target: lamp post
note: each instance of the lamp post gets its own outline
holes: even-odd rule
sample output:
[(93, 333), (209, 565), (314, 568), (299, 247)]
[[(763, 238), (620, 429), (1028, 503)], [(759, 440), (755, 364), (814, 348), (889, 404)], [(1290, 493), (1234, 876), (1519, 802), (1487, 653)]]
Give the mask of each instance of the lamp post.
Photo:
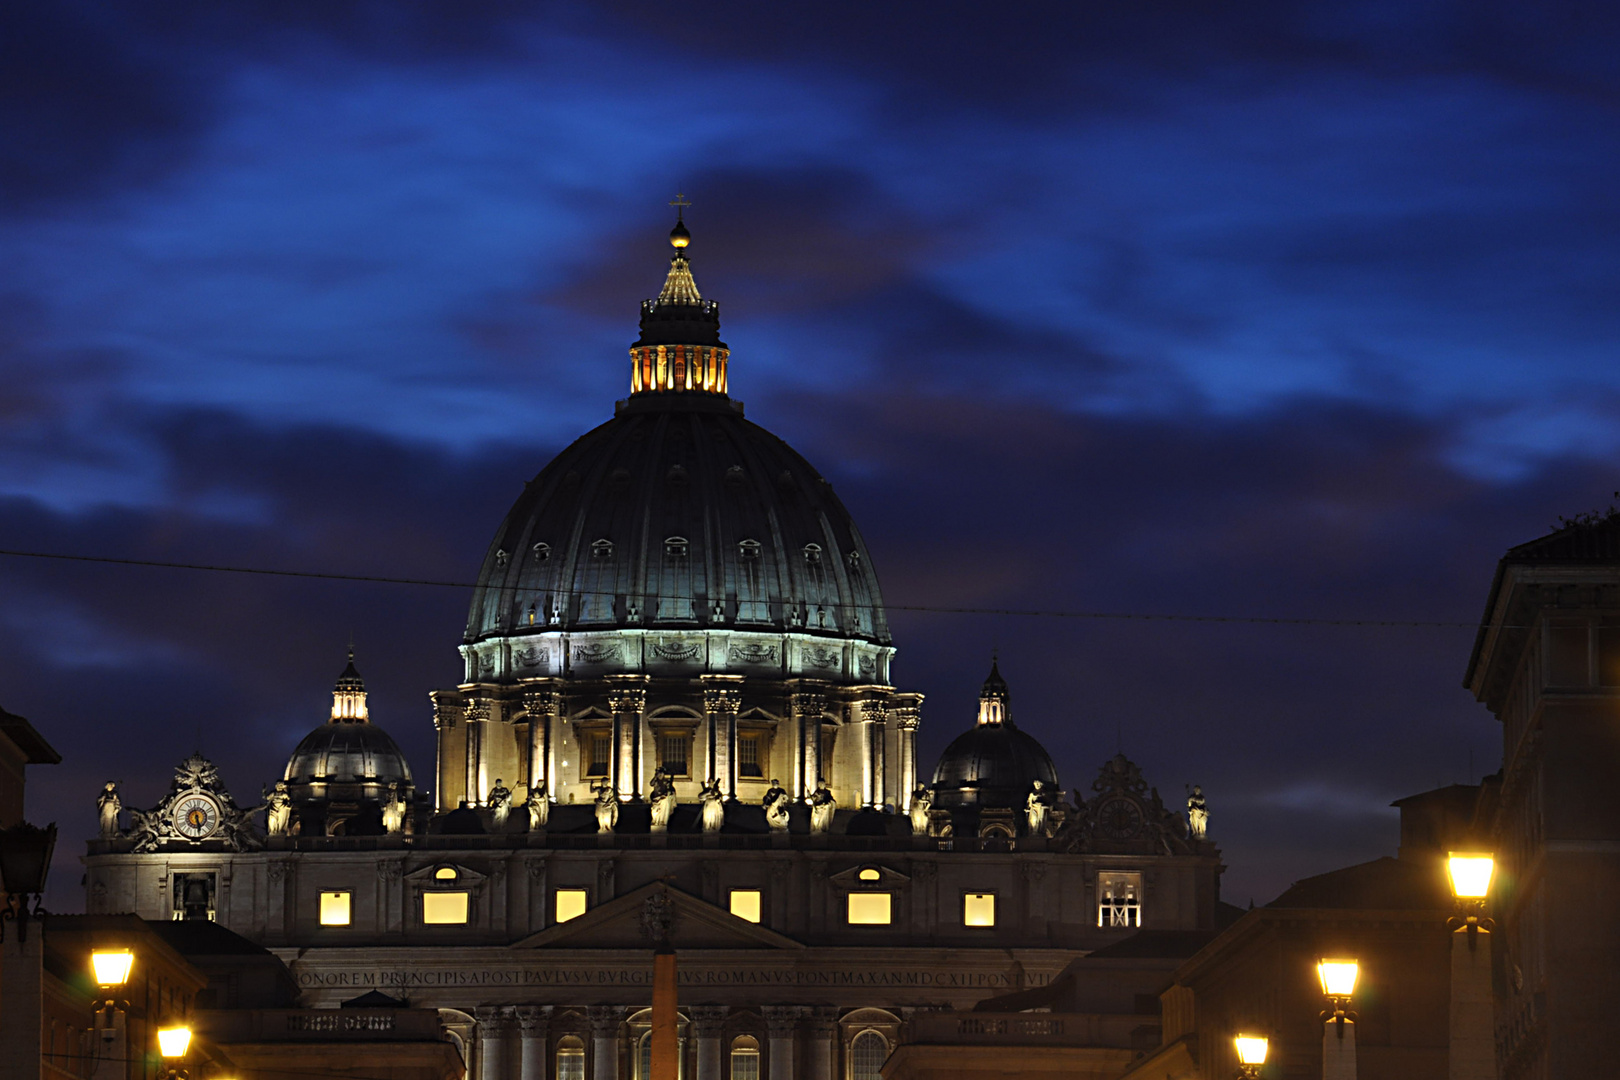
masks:
[(1356, 1080), (1355, 1020), (1356, 1014), (1348, 1009), (1359, 975), (1359, 963), (1356, 959), (1324, 958), (1318, 962), (1317, 971), (1322, 990), (1331, 1007), (1320, 1014), (1325, 1024), (1323, 1042), (1323, 1080)]
[(1258, 1080), (1268, 1054), (1269, 1041), (1267, 1037), (1247, 1034), (1238, 1034), (1233, 1038), (1239, 1063), (1240, 1076), (1247, 1080)]
[(163, 1075), (168, 1080), (184, 1080), (188, 1075), (183, 1065), (192, 1037), (191, 1029), (183, 1025), (175, 1025), (157, 1030), (157, 1037), (160, 1055), (164, 1062), (165, 1070)]
[(126, 1072), (123, 1066), (127, 1053), (127, 1014), (130, 1007), (124, 996), (124, 989), (129, 979), (134, 957), (128, 948), (93, 949), (90, 959), (91, 972), (98, 989), (95, 1022), (103, 1043), (102, 1053), (95, 1055), (92, 1080), (116, 1080)]
[(1497, 1077), (1491, 974), (1491, 934), (1495, 923), (1485, 915), (1490, 886), (1494, 875), (1494, 856), (1485, 852), (1449, 852), (1448, 871), (1457, 912), (1447, 923), (1451, 936), (1449, 1077), (1453, 1080), (1493, 1080)]

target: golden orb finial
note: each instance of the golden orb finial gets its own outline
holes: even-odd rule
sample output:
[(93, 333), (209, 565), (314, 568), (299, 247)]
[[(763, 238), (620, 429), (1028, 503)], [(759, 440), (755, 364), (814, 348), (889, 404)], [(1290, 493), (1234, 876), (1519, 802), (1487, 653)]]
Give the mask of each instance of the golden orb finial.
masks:
[(690, 233), (684, 225), (684, 209), (692, 205), (690, 201), (686, 200), (683, 193), (678, 192), (676, 198), (668, 204), (677, 209), (677, 223), (670, 233), (670, 243), (677, 251), (685, 249), (690, 243)]

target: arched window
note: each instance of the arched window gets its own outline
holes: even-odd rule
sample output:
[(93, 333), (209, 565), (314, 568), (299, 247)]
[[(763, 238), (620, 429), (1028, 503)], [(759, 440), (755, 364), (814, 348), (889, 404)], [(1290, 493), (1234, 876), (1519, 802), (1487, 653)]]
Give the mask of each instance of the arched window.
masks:
[(731, 1080), (759, 1080), (759, 1044), (756, 1038), (748, 1036), (738, 1036), (733, 1040), (731, 1048)]
[(852, 1080), (881, 1080), (881, 1068), (889, 1053), (888, 1043), (882, 1034), (874, 1030), (866, 1030), (857, 1035), (852, 1042), (851, 1051)]
[(651, 1031), (647, 1030), (636, 1040), (636, 1053), (634, 1061), (634, 1074), (635, 1080), (651, 1080)]
[(571, 1035), (561, 1038), (556, 1053), (556, 1080), (585, 1080), (585, 1062), (584, 1043), (580, 1038)]

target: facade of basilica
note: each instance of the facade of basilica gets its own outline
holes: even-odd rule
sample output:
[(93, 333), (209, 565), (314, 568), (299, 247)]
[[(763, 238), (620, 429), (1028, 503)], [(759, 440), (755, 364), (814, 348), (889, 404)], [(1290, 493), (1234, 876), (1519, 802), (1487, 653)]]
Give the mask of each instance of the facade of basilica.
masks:
[[(657, 299), (643, 302), (628, 399), (529, 481), (486, 552), (461, 643), (465, 681), (431, 693), (438, 759), (426, 787), (370, 712), (353, 656), (334, 689), (332, 715), (298, 745), (264, 807), (242, 809), (202, 757), (181, 763), (168, 797), (151, 810), (123, 809), (111, 784), (102, 794), (102, 834), (86, 855), (89, 913), (216, 922), (280, 956), (310, 1009), (393, 1000), (437, 1010), (479, 1080), (647, 1080), (653, 945), (667, 938), (679, 957), (681, 1074), (700, 1080), (874, 1080), (908, 1020), (967, 1024), (975, 1002), (1042, 987), (1078, 959), (1147, 930), (1181, 942), (1207, 940), (1222, 920), (1219, 851), (1205, 835), (1202, 798), (1171, 810), (1123, 755), (1101, 766), (1066, 797), (1053, 760), (1015, 721), (1008, 686), (993, 666), (975, 716), (931, 769), (916, 756), (923, 697), (890, 681), (894, 652), (872, 555), (825, 477), (729, 397), (729, 350), (720, 339), (718, 306), (698, 293), (679, 222), (667, 279)], [(1116, 958), (1083, 991), (1098, 1053), (1129, 1056), (1159, 1043), (1156, 994), (1187, 950)]]

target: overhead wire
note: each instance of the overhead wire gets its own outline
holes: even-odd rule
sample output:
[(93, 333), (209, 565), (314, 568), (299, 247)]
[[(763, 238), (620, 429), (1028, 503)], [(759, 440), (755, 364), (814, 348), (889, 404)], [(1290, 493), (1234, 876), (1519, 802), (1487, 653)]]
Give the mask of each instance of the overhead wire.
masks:
[[(1195, 623), (1382, 628), (1453, 629), (1482, 630), (1484, 623), (1466, 621), (1230, 615), (1005, 608), (882, 603), (885, 610), (921, 613), (1121, 621), (1149, 621)], [(0, 557), (22, 558), (277, 577), (425, 587), (468, 589), (509, 588), (507, 584), (484, 584), (462, 581), (320, 571), (235, 566), (9, 549), (0, 549)], [(571, 589), (565, 591), (572, 596), (617, 596), (603, 591)], [(682, 597), (645, 594), (645, 600), (678, 600)]]

